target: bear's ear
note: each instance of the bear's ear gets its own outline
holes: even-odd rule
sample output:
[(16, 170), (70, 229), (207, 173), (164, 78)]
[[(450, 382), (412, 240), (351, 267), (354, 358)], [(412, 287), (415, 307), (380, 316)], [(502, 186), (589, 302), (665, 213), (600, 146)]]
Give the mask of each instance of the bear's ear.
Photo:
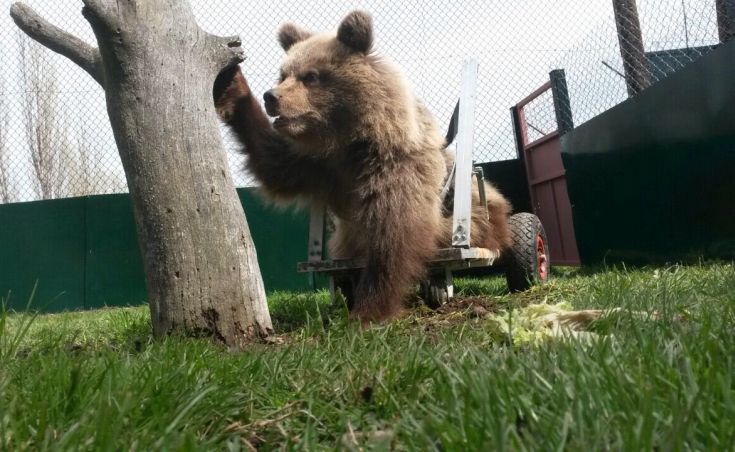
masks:
[(278, 40), (280, 44), (285, 51), (288, 51), (293, 45), (310, 37), (311, 33), (304, 30), (291, 23), (286, 23), (280, 26), (278, 33)]
[(362, 11), (353, 11), (344, 18), (338, 29), (337, 37), (339, 41), (353, 50), (367, 54), (371, 49), (373, 42), (373, 31), (372, 18), (369, 13)]

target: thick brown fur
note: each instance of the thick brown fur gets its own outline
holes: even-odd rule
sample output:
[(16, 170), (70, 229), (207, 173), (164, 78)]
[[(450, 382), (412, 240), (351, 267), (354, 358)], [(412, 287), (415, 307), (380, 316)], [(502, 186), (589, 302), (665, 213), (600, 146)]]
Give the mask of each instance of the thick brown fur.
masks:
[[(449, 246), (451, 234), (451, 218), (443, 216), (440, 192), (451, 160), (445, 153), (445, 143), (431, 115), (414, 97), (399, 72), (372, 51), (372, 20), (368, 14), (357, 11), (346, 16), (336, 34), (311, 34), (291, 24), (283, 25), (277, 37), (287, 52), (281, 67), (281, 79), (276, 88), (267, 93), (266, 110), (277, 119), (271, 124), (250, 89), (238, 66), (223, 71), (215, 81), (214, 96), (218, 113), (244, 144), (248, 168), (260, 182), (266, 194), (276, 200), (326, 204), (336, 217), (336, 228), (329, 245), (331, 258), (365, 258), (366, 264), (355, 286), (352, 313), (364, 323), (384, 321), (398, 315), (407, 294), (425, 273), (427, 264), (439, 246)], [(473, 245), (502, 250), (511, 244), (507, 221), (510, 206), (498, 191), (488, 185), (489, 222), (475, 192), (472, 233)]]

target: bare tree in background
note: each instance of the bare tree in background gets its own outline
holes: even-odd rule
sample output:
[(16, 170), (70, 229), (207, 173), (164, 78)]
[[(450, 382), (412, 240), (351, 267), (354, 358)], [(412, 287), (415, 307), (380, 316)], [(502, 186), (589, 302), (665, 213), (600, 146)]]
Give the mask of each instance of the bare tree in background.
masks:
[(94, 194), (127, 192), (127, 186), (125, 180), (120, 171), (110, 171), (105, 168), (101, 158), (100, 145), (92, 139), (89, 128), (85, 126), (79, 130), (76, 139), (76, 147), (72, 147), (67, 155), (68, 166), (74, 169), (76, 176), (73, 184), (70, 188), (70, 196), (77, 196)]
[[(66, 116), (60, 107), (58, 77), (55, 68), (44, 58), (43, 48), (19, 30), (17, 36), (21, 69), (21, 85), (23, 93), (23, 133), (26, 141), (33, 172), (33, 188), (36, 199), (50, 199), (104, 193), (126, 191), (124, 178), (104, 171), (99, 159), (95, 157), (95, 147), (89, 138), (89, 130), (81, 130), (75, 144), (69, 134)], [(0, 150), (0, 201), (7, 203), (17, 199), (11, 184), (6, 130), (8, 121), (7, 111), (0, 108), (0, 122), (3, 126), (0, 138), (0, 145), (6, 146)]]
[(98, 191), (94, 190), (97, 179), (93, 173), (92, 168), (94, 164), (93, 151), (92, 146), (89, 140), (89, 132), (85, 126), (77, 132), (76, 146), (68, 150), (66, 159), (72, 165), (75, 176), (74, 184), (70, 186), (71, 196), (82, 196), (107, 192), (103, 189)]
[(9, 124), (9, 114), (6, 102), (5, 83), (4, 78), (0, 77), (0, 203), (9, 203), (14, 201), (16, 197), (15, 191), (10, 176), (10, 162), (8, 137), (7, 133)]
[(57, 77), (54, 67), (43, 58), (41, 46), (33, 42), (24, 34), (18, 31), (19, 54), (21, 69), (21, 81), (24, 99), (24, 133), (29, 150), (34, 174), (35, 184), (34, 189), (39, 199), (51, 199), (66, 196), (68, 187), (68, 173), (64, 166), (64, 153), (68, 151), (69, 143), (63, 116), (58, 110)]

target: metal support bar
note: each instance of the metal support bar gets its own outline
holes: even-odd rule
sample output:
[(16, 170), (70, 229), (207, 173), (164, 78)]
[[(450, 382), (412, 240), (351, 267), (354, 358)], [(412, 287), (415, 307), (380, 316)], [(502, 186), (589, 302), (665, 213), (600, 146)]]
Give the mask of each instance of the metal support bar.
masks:
[(321, 261), (323, 257), (324, 243), (324, 230), (325, 210), (324, 206), (313, 206), (310, 211), (309, 237), (308, 250), (308, 261), (310, 262)]
[(456, 165), (456, 174), (454, 198), (452, 238), (452, 246), (470, 248), (472, 183), (474, 122), (477, 78), (478, 74), (478, 62), (474, 58), (464, 62), (461, 94), (459, 105)]
[(452, 270), (448, 267), (444, 267), (444, 283), (446, 287), (447, 295), (448, 299), (454, 298), (454, 290)]
[(484, 180), (484, 173), (482, 167), (474, 167), (474, 174), (477, 180), (479, 196), (481, 205), (484, 207), (486, 214), (486, 218), (490, 219), (487, 203)]
[(551, 81), (547, 81), (533, 92), (516, 104), (517, 108), (523, 108), (534, 100), (539, 97), (551, 88)]

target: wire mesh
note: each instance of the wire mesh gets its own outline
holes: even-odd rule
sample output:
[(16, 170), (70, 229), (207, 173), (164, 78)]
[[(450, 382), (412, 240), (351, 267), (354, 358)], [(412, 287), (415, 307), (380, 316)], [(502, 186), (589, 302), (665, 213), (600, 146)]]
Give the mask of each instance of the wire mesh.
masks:
[[(441, 127), (446, 129), (459, 93), (462, 61), (468, 56), (479, 58), (480, 70), (475, 129), (475, 161), (484, 162), (516, 158), (516, 152), (509, 108), (548, 80), (551, 69), (565, 69), (571, 107), (567, 113), (577, 126), (691, 63), (718, 45), (722, 36), (722, 15), (716, 13), (734, 0), (637, 0), (546, 1), (476, 0), (386, 2), (381, 0), (317, 2), (301, 0), (278, 0), (243, 2), (235, 0), (190, 0), (202, 28), (218, 35), (241, 34), (248, 59), (242, 65), (255, 93), (262, 93), (275, 83), (282, 54), (274, 36), (280, 22), (291, 21), (314, 31), (334, 30), (343, 16), (351, 9), (362, 8), (374, 14), (376, 49), (402, 67), (416, 94), (435, 115)], [(0, 16), (0, 41), (4, 63), (0, 73), (0, 199), (1, 203), (127, 191), (125, 178), (110, 127), (102, 89), (86, 73), (67, 60), (41, 47), (20, 32), (6, 13)], [(81, 2), (73, 0), (25, 0), (49, 21), (93, 44), (93, 33), (80, 13)], [(530, 139), (539, 138), (557, 127), (550, 90), (526, 107)], [(237, 153), (238, 146), (223, 126), (222, 133), (235, 181), (240, 187), (257, 183), (243, 171), (243, 157)], [(3, 0), (3, 11), (8, 11), (11, 1)]]

